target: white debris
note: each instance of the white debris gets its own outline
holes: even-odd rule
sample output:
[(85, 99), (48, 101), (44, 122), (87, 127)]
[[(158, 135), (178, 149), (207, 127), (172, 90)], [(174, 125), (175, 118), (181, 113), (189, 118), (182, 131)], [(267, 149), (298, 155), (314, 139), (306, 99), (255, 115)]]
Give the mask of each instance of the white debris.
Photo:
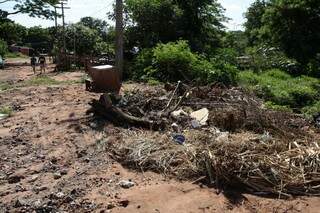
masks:
[(209, 118), (209, 110), (207, 108), (203, 108), (203, 109), (193, 112), (190, 115), (190, 117), (194, 119), (199, 122), (200, 125), (203, 126), (207, 125), (207, 121)]
[(177, 119), (178, 118), (182, 116), (188, 116), (188, 113), (187, 113), (181, 109), (176, 111), (175, 111), (171, 113), (171, 115), (172, 117)]
[(135, 184), (135, 183), (129, 180), (130, 181), (124, 180), (121, 181), (117, 184), (123, 188), (128, 189), (134, 186)]

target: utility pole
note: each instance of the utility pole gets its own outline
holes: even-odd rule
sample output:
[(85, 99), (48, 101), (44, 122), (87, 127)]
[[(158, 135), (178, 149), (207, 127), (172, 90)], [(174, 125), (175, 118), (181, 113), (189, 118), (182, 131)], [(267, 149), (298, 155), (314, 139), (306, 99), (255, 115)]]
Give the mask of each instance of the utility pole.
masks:
[(122, 79), (123, 71), (123, 0), (116, 0), (116, 12), (115, 10), (116, 16), (116, 42), (115, 59), (116, 67), (119, 73), (120, 79)]
[[(61, 55), (59, 50), (59, 55), (58, 57), (59, 61), (58, 63), (62, 69), (67, 69), (68, 64), (67, 63), (67, 59), (66, 52), (67, 54), (66, 47), (66, 43), (65, 26), (65, 9), (70, 9), (70, 7), (66, 7), (65, 5), (66, 5), (68, 0), (61, 0), (57, 3), (59, 4), (55, 6), (55, 13), (57, 8), (60, 9), (61, 9), (62, 23), (62, 37), (63, 43), (62, 48), (62, 55)], [(58, 29), (57, 18), (56, 19), (56, 28), (58, 32)], [(56, 12), (56, 17), (57, 17), (57, 13)], [(61, 47), (60, 44), (59, 47)]]
[(57, 18), (57, 9), (54, 5), (55, 16), (54, 14), (55, 22), (55, 28), (57, 32), (57, 25), (58, 27)]
[(65, 28), (65, 21), (64, 6), (64, 1), (62, 0), (61, 2), (62, 18), (62, 22), (63, 26), (62, 26), (63, 42), (63, 53), (66, 54), (66, 43)]

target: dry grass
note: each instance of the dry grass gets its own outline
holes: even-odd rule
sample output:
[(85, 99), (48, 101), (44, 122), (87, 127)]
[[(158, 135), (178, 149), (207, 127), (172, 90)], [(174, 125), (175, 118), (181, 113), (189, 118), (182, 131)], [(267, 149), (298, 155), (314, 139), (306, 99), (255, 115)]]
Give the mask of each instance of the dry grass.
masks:
[[(123, 141), (118, 144), (108, 144), (111, 150), (119, 160), (129, 166), (143, 171), (150, 170), (174, 176), (180, 179), (198, 179), (204, 176), (209, 184), (214, 184), (219, 187), (226, 186), (243, 186), (254, 192), (276, 194), (280, 196), (301, 195), (320, 195), (320, 149), (317, 140), (318, 136), (308, 122), (300, 116), (289, 113), (272, 111), (262, 108), (259, 100), (238, 88), (225, 89), (217, 87), (196, 87), (180, 92), (179, 98), (173, 98), (169, 112), (178, 108), (195, 111), (204, 107), (209, 109), (210, 113), (207, 127), (199, 130), (193, 130), (190, 126), (190, 118), (174, 119), (161, 113), (167, 109), (166, 105), (172, 94), (164, 91), (134, 92), (125, 95), (123, 104), (117, 105), (126, 112), (133, 115), (155, 121), (163, 121), (166, 125), (162, 132), (150, 132), (146, 130), (139, 132), (123, 130)], [(185, 145), (175, 144), (170, 134), (170, 127), (173, 122), (177, 122), (187, 139)], [(220, 133), (215, 127), (232, 133)]]
[[(180, 179), (194, 179), (206, 176), (207, 181), (220, 186), (222, 185), (237, 186), (241, 185), (253, 192), (259, 192), (275, 194), (280, 196), (301, 195), (320, 195), (320, 149), (318, 143), (308, 143), (304, 141), (283, 143), (265, 135), (257, 135), (251, 134), (250, 138), (246, 133), (230, 135), (228, 140), (223, 142), (219, 141), (219, 133), (195, 131), (186, 132), (187, 139), (187, 143), (184, 145), (175, 144), (169, 135), (162, 135), (159, 133), (144, 133), (133, 135), (130, 132), (124, 133), (123, 142), (112, 148), (118, 158), (127, 165), (133, 168), (139, 169), (143, 171), (150, 170), (174, 176)], [(240, 136), (244, 134), (244, 138)]]

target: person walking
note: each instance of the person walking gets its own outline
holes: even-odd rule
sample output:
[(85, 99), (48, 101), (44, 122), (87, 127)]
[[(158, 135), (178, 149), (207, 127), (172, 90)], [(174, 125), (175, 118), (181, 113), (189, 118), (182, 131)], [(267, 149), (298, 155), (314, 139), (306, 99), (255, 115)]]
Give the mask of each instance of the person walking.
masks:
[(41, 55), (39, 58), (39, 60), (38, 60), (40, 65), (41, 75), (43, 71), (45, 74), (46, 68), (46, 60), (45, 56)]
[(31, 64), (31, 66), (33, 70), (34, 74), (36, 74), (36, 64), (37, 60), (35, 56), (36, 55), (32, 55), (31, 60), (30, 58)]

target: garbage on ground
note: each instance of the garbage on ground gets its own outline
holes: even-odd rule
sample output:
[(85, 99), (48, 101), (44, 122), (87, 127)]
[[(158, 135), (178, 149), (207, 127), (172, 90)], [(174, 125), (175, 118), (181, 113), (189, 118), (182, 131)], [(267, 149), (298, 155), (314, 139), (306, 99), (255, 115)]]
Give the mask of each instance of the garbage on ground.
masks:
[[(92, 107), (90, 111), (105, 118), (121, 129), (122, 140), (118, 143), (108, 143), (108, 146), (119, 160), (133, 168), (141, 170), (150, 170), (175, 176), (181, 179), (196, 179), (206, 174), (208, 183), (213, 183), (237, 186), (241, 185), (251, 191), (269, 193), (287, 197), (291, 194), (299, 195), (318, 194), (319, 170), (315, 163), (320, 156), (320, 144), (311, 144), (306, 141), (318, 141), (307, 132), (303, 131), (303, 127), (310, 126), (309, 122), (300, 116), (290, 113), (269, 110), (262, 107), (262, 101), (238, 88), (224, 88), (214, 85), (199, 87), (189, 87), (180, 83), (176, 87), (167, 85), (167, 89), (173, 88), (171, 92), (160, 87), (149, 89), (126, 92), (120, 97), (115, 98), (113, 94), (103, 94), (99, 100), (94, 100), (90, 103)], [(131, 182), (121, 182), (122, 187), (132, 187)], [(131, 129), (140, 129), (138, 133)], [(294, 144), (299, 144), (298, 149)]]
[(179, 132), (180, 130), (179, 125), (177, 123), (173, 123), (171, 126), (174, 131)]
[(117, 184), (123, 188), (128, 189), (136, 185), (135, 184), (135, 183), (130, 180), (123, 180), (121, 181)]
[(193, 112), (190, 115), (190, 117), (194, 119), (202, 126), (208, 125), (207, 124), (207, 123), (209, 116), (209, 110), (207, 108), (203, 108), (203, 109)]
[(175, 134), (172, 136), (175, 142), (181, 145), (183, 145), (185, 143), (186, 139), (184, 135), (180, 134)]
[(171, 116), (176, 119), (177, 119), (182, 116), (188, 116), (188, 113), (187, 113), (181, 109), (180, 110), (174, 111), (171, 113)]

